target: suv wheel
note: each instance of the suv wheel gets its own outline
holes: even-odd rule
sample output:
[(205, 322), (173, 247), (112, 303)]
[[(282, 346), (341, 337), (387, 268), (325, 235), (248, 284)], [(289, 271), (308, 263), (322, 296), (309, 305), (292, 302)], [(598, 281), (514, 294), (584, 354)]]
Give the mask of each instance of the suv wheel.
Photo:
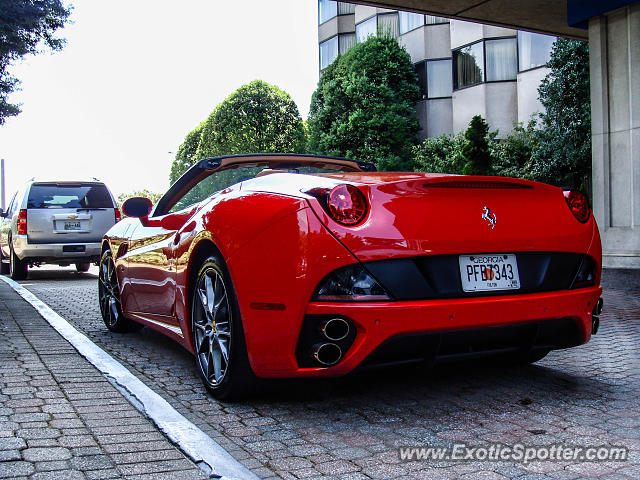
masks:
[(8, 259), (5, 259), (4, 254), (3, 256), (2, 252), (0, 248), (0, 274), (4, 275), (8, 275), (10, 272), (10, 267)]
[(10, 248), (10, 261), (9, 272), (12, 279), (17, 280), (23, 280), (27, 278), (28, 265), (26, 260), (20, 260), (15, 253), (12, 246)]
[(77, 262), (79, 263), (75, 263), (75, 265), (77, 272), (86, 272), (88, 271), (90, 267), (90, 263), (88, 262)]

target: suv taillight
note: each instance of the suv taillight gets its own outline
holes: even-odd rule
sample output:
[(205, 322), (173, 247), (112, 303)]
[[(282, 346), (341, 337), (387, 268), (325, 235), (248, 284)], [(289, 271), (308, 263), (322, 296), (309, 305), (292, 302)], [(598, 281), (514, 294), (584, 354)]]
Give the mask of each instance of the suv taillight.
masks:
[(115, 208), (115, 221), (116, 223), (120, 221), (121, 221), (122, 217), (119, 208)]
[(20, 209), (17, 224), (17, 233), (20, 235), (26, 235), (27, 233), (27, 210), (25, 209)]

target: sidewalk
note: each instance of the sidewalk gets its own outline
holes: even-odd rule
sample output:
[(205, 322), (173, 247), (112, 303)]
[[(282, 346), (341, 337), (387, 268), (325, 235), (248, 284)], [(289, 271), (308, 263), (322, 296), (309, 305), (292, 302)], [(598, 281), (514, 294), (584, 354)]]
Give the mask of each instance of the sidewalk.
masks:
[(118, 478), (159, 480), (166, 479), (206, 479), (207, 475), (182, 454), (91, 365), (64, 339), (40, 317), (36, 311), (7, 285), (0, 283), (0, 478), (25, 479), (105, 479)]

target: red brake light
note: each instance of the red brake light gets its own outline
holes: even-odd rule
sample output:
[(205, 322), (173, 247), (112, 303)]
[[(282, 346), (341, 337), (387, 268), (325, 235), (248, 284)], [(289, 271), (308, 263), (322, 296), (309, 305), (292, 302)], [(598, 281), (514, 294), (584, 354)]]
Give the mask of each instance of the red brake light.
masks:
[(348, 226), (353, 226), (361, 222), (364, 218), (367, 212), (367, 203), (365, 197), (359, 189), (351, 185), (340, 185), (335, 187), (329, 192), (327, 200), (327, 209), (331, 217), (338, 223)]
[(589, 220), (590, 216), (590, 209), (587, 198), (579, 191), (572, 190), (570, 191), (563, 191), (568, 206), (575, 218), (581, 223), (585, 223)]
[(122, 217), (119, 208), (115, 208), (115, 221), (116, 223), (120, 221), (121, 221)]
[(19, 212), (19, 214), (17, 222), (17, 233), (21, 235), (26, 235), (27, 233), (27, 210), (22, 208)]

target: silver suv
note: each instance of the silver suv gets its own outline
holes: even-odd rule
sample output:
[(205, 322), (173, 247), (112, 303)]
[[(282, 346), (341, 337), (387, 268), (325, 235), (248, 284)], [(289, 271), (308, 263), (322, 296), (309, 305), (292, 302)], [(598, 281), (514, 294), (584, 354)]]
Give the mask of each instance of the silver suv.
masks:
[(112, 195), (104, 183), (97, 181), (83, 181), (79, 182), (63, 181), (31, 181), (12, 196), (5, 213), (0, 210), (0, 266), (2, 274), (10, 274), (13, 279), (26, 279), (28, 266), (38, 266), (44, 263), (50, 263), (66, 266), (74, 264), (79, 272), (86, 272), (91, 264), (99, 261), (102, 237), (108, 229), (120, 220), (120, 213)]

